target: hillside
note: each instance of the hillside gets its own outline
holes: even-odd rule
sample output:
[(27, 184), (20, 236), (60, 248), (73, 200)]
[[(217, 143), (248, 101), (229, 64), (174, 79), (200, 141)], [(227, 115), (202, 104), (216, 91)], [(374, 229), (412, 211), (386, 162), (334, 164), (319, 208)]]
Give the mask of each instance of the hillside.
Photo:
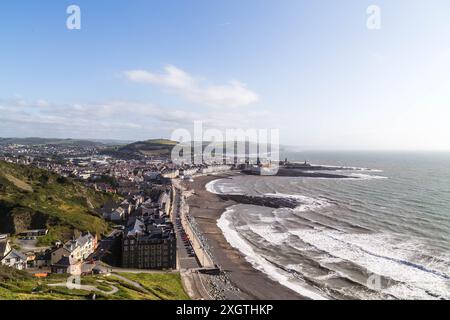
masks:
[(8, 267), (5, 266), (0, 264), (0, 282), (4, 282), (10, 280), (16, 280), (14, 281), (30, 279), (32, 277), (25, 271), (23, 271)]
[[(102, 150), (102, 153), (108, 155), (125, 159), (138, 159), (144, 156), (155, 157), (170, 157), (172, 150), (179, 142), (163, 139), (155, 139), (153, 140), (140, 141), (125, 145), (112, 147)], [(190, 145), (193, 151), (198, 148), (204, 150), (208, 145), (217, 147), (216, 152), (219, 155), (223, 153), (222, 150), (226, 150), (227, 142), (212, 142), (208, 141), (200, 142), (185, 142), (184, 145), (189, 146)], [(252, 151), (252, 154), (256, 154), (258, 148), (256, 143), (247, 141), (245, 144), (245, 149), (247, 152)], [(261, 144), (260, 149), (262, 153), (266, 150), (270, 148), (270, 144), (266, 146)], [(279, 151), (283, 151), (284, 148), (280, 147)]]
[(0, 233), (16, 234), (28, 229), (49, 228), (51, 232), (44, 238), (40, 240), (43, 245), (55, 240), (66, 240), (72, 237), (77, 231), (88, 231), (98, 234), (102, 234), (108, 231), (108, 225), (95, 210), (108, 201), (115, 200), (109, 195), (96, 192), (79, 183), (70, 180), (44, 170), (31, 167), (0, 162)]
[(110, 148), (104, 150), (103, 153), (114, 156), (125, 158), (139, 158), (143, 156), (169, 157), (173, 148), (178, 142), (164, 139), (154, 139), (152, 140), (140, 141), (129, 144), (123, 146), (119, 146)]
[(184, 291), (180, 275), (176, 273), (156, 273), (152, 274), (146, 273), (137, 274), (125, 273), (116, 274), (114, 273), (107, 277), (98, 275), (92, 276), (83, 276), (81, 280), (81, 286), (77, 289), (70, 289), (66, 287), (67, 283), (67, 275), (59, 274), (52, 274), (45, 278), (40, 279), (32, 277), (26, 272), (0, 266), (0, 300), (92, 300), (92, 294), (96, 293), (96, 300), (186, 300), (190, 298)]
[(69, 139), (53, 139), (47, 138), (31, 137), (29, 138), (0, 138), (0, 145), (16, 144), (21, 145), (66, 145), (75, 146), (73, 145), (82, 146), (96, 146), (103, 145), (103, 143), (96, 141), (85, 140)]

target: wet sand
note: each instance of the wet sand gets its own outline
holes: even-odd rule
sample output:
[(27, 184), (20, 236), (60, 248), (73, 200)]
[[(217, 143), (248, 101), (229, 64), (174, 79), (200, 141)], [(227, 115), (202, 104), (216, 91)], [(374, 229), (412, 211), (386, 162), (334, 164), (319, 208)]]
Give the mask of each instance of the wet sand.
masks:
[[(252, 266), (239, 251), (230, 246), (224, 237), (221, 230), (217, 225), (217, 221), (224, 212), (226, 208), (238, 203), (231, 200), (224, 201), (218, 196), (205, 190), (205, 185), (211, 181), (222, 178), (229, 178), (231, 174), (221, 174), (223, 175), (195, 177), (194, 182), (185, 182), (184, 185), (189, 189), (194, 189), (194, 194), (188, 198), (188, 203), (190, 207), (190, 214), (195, 217), (200, 229), (206, 237), (211, 248), (211, 251), (215, 258), (215, 263), (219, 265), (223, 271), (227, 273), (230, 280), (240, 291), (237, 295), (237, 299), (276, 300), (286, 300), (307, 299), (286, 287), (271, 279), (265, 274), (253, 268)], [(229, 297), (231, 299), (236, 299), (236, 293)]]

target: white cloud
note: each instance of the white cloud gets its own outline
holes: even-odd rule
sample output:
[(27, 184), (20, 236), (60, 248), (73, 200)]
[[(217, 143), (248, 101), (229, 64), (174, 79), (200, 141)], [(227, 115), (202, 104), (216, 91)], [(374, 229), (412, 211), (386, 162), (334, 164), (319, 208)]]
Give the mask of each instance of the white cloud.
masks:
[(193, 77), (186, 72), (171, 65), (165, 67), (165, 73), (158, 74), (143, 70), (138, 70), (126, 71), (125, 75), (129, 80), (134, 82), (155, 85), (168, 89), (180, 95), (189, 101), (211, 107), (220, 107), (224, 108), (231, 107), (235, 108), (249, 105), (258, 101), (259, 97), (256, 93), (247, 88), (245, 84), (235, 80), (231, 81), (227, 84), (221, 85), (214, 85), (205, 83)]
[(131, 140), (136, 140), (157, 137), (170, 137), (173, 130), (180, 128), (192, 129), (194, 121), (202, 121), (205, 129), (210, 128), (222, 130), (229, 128), (251, 128), (264, 126), (267, 120), (273, 118), (262, 111), (252, 110), (241, 110), (238, 117), (234, 110), (218, 110), (214, 109), (199, 113), (190, 111), (165, 108), (148, 103), (142, 102), (120, 100), (92, 103), (59, 104), (47, 101), (44, 103), (21, 99), (0, 99), (0, 136), (34, 136), (57, 137), (90, 138), (111, 138)]
[(49, 103), (45, 100), (41, 100), (43, 99), (39, 100), (36, 103), (37, 106), (40, 107), (48, 107), (49, 105)]

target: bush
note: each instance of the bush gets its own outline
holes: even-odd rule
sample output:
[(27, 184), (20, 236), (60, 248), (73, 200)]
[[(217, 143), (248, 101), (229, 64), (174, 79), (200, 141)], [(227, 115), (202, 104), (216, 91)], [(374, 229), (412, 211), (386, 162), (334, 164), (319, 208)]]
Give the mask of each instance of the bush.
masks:
[(62, 184), (66, 184), (70, 181), (65, 177), (61, 176), (58, 176), (57, 180), (56, 178), (57, 183)]
[(19, 270), (2, 265), (0, 265), (0, 281), (12, 280), (25, 279), (29, 279), (32, 277), (27, 272)]

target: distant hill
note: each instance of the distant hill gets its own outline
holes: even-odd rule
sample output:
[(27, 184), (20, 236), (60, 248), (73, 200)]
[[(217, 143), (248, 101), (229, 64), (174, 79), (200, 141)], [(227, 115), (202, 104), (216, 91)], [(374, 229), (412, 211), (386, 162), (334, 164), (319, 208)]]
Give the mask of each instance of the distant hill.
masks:
[(0, 161), (0, 233), (16, 234), (28, 229), (46, 228), (50, 229), (49, 235), (43, 239), (43, 245), (55, 240), (67, 240), (79, 231), (88, 231), (98, 234), (102, 234), (108, 232), (108, 225), (101, 217), (95, 208), (100, 208), (105, 202), (117, 200), (110, 195), (96, 192), (80, 183), (34, 167), (12, 164)]
[(103, 153), (108, 154), (114, 156), (126, 158), (138, 158), (144, 156), (153, 156), (157, 157), (160, 156), (165, 157), (170, 155), (173, 148), (178, 142), (170, 140), (164, 139), (151, 139), (153, 140), (140, 141), (129, 144), (123, 146), (119, 146), (113, 147), (103, 150)]
[(72, 145), (87, 146), (91, 146), (102, 145), (103, 143), (96, 141), (85, 140), (73, 139), (53, 139), (45, 138), (31, 137), (29, 138), (0, 138), (0, 145), (14, 144), (23, 145)]
[[(173, 148), (179, 143), (175, 141), (164, 139), (154, 139), (152, 140), (140, 141), (122, 146), (111, 147), (103, 150), (102, 153), (116, 157), (133, 159), (140, 158), (143, 156), (155, 156), (170, 157)], [(216, 147), (216, 154), (221, 156), (222, 150), (226, 150), (227, 142), (215, 142), (215, 143), (208, 141), (201, 142), (191, 141), (189, 142), (181, 143), (181, 145), (190, 145), (193, 151), (199, 149), (204, 150), (208, 145)], [(256, 143), (247, 141), (245, 144), (245, 149), (247, 152), (252, 151), (256, 155), (257, 147)], [(262, 144), (259, 151), (263, 154), (263, 150), (266, 150)], [(282, 151), (283, 147), (280, 147), (280, 151)]]

